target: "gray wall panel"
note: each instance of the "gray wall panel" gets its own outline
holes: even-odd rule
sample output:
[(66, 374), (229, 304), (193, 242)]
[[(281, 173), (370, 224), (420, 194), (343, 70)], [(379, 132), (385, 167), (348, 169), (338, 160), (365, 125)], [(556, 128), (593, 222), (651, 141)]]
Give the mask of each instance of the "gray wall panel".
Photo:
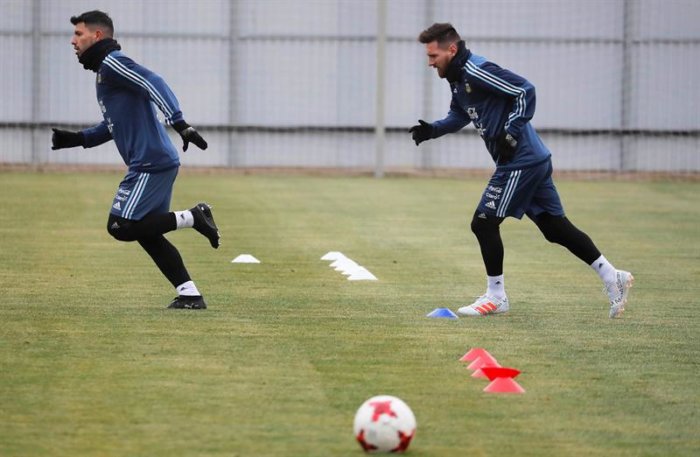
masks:
[(31, 38), (23, 36), (9, 36), (0, 38), (0, 58), (5, 64), (0, 74), (0, 122), (32, 122), (32, 79), (27, 76), (32, 74), (32, 43)]
[(700, 92), (697, 88), (699, 74), (684, 67), (684, 63), (700, 62), (700, 46), (679, 46), (671, 44), (657, 44), (655, 45), (641, 45), (635, 48), (633, 54), (636, 65), (632, 74), (632, 94), (630, 102), (630, 127), (637, 129), (667, 129), (676, 130), (697, 129), (700, 125)]
[(0, 30), (8, 32), (31, 32), (32, 28), (32, 3), (25, 0), (0, 0), (0, 6), (2, 9), (2, 14), (0, 14)]
[[(81, 69), (70, 45), (72, 30), (69, 17), (94, 8), (108, 11), (115, 20), (117, 36), (126, 54), (164, 77), (178, 97), (188, 122), (201, 128), (211, 145), (208, 151), (182, 154), (187, 165), (371, 167), (375, 161), (376, 45), (377, 2), (370, 0), (211, 0), (198, 1), (110, 0), (0, 0), (0, 60), (11, 63), (0, 76), (0, 162), (121, 163), (112, 143), (92, 150), (50, 151), (50, 125), (90, 126), (102, 120), (95, 98), (94, 74)], [(415, 148), (406, 130), (420, 118), (431, 120), (445, 117), (451, 97), (446, 83), (427, 67), (424, 46), (415, 40), (419, 32), (434, 21), (452, 21), (474, 51), (528, 78), (537, 88), (537, 111), (533, 121), (553, 151), (558, 166), (573, 169), (700, 170), (697, 138), (700, 133), (700, 93), (695, 88), (700, 62), (700, 1), (684, 0), (388, 0), (387, 47), (386, 125), (391, 129), (386, 135), (386, 167), (492, 167), (480, 139), (473, 132), (445, 137)], [(254, 126), (260, 131), (236, 128)]]
[(499, 39), (572, 38), (622, 38), (621, 25), (623, 21), (623, 2), (612, 0), (501, 0), (471, 0), (450, 2), (442, 1), (435, 1), (436, 21), (453, 23), (465, 39), (490, 37)]
[(634, 24), (634, 39), (700, 39), (700, 27), (698, 27), (698, 18), (700, 18), (700, 3), (696, 0), (636, 0), (633, 4)]

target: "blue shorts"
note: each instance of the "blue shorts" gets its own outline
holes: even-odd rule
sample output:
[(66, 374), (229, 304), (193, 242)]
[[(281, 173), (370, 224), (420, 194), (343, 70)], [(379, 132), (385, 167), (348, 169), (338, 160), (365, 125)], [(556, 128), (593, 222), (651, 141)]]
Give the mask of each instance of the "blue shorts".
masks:
[(152, 213), (168, 213), (169, 209), (173, 185), (179, 168), (175, 167), (166, 171), (155, 173), (129, 171), (120, 184), (112, 203), (111, 214), (127, 219), (137, 221)]
[(520, 219), (525, 213), (531, 218), (543, 213), (547, 213), (556, 216), (564, 216), (564, 210), (557, 191), (552, 179), (552, 166), (551, 158), (535, 167), (505, 171), (496, 171), (491, 177), (483, 193), (478, 207), (478, 211), (500, 218), (513, 217)]

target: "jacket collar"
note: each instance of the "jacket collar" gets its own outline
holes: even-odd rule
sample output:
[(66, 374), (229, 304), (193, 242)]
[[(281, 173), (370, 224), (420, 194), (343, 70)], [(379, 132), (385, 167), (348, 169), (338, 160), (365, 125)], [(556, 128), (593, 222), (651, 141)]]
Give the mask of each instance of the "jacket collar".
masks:
[(96, 42), (86, 49), (78, 59), (85, 69), (97, 72), (102, 62), (108, 54), (116, 50), (120, 50), (121, 48), (117, 41), (111, 38), (106, 38)]
[(451, 83), (458, 81), (460, 79), (461, 71), (468, 59), (471, 55), (471, 51), (467, 49), (464, 41), (460, 40), (457, 44), (458, 48), (457, 52), (453, 58), (449, 63), (446, 75), (446, 79)]

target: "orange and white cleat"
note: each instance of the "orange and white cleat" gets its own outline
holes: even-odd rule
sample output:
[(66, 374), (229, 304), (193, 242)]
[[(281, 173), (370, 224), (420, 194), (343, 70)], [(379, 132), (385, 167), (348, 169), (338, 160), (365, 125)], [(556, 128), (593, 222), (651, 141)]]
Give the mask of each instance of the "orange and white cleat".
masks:
[(464, 316), (483, 316), (493, 314), (498, 314), (507, 312), (509, 309), (509, 303), (507, 297), (500, 299), (496, 299), (485, 294), (480, 297), (472, 304), (468, 306), (460, 307), (457, 311), (458, 314)]

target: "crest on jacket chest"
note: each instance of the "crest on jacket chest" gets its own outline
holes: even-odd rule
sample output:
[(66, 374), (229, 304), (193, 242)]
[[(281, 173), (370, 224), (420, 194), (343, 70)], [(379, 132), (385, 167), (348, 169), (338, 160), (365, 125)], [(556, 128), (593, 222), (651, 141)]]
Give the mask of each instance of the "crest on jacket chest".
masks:
[[(451, 83), (452, 92), (453, 94), (457, 94), (459, 90), (459, 84), (455, 82), (456, 83)], [(468, 82), (464, 82), (464, 91), (468, 94), (472, 93), (472, 88)]]

